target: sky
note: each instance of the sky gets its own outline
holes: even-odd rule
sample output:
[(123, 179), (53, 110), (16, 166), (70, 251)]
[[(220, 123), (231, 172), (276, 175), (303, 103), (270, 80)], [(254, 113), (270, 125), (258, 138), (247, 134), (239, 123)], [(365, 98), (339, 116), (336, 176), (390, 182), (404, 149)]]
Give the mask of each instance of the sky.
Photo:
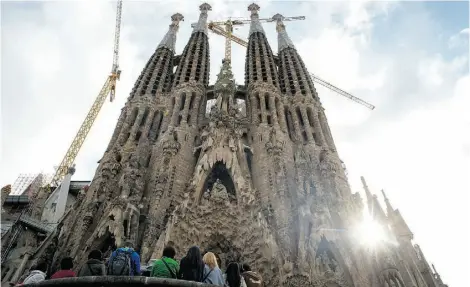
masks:
[[(469, 2), (398, 2), (356, 1), (347, 2), (278, 1), (256, 1), (261, 8), (259, 16), (268, 18), (278, 13), (288, 16), (307, 16), (304, 21), (286, 22), (287, 30), (310, 72), (350, 93), (375, 105), (376, 109), (372, 111), (316, 84), (340, 155), (346, 165), (352, 190), (362, 192), (360, 176), (365, 176), (369, 186), (380, 198), (380, 190), (384, 189), (394, 207), (399, 209), (415, 235), (415, 242), (419, 244), (430, 262), (434, 263), (444, 280), (452, 287), (470, 286), (468, 274), (470, 253), (469, 216), (468, 205), (470, 198), (470, 113), (466, 112), (470, 104), (469, 47)], [(1, 2), (1, 153), (0, 186), (12, 183), (20, 173), (52, 172), (61, 160), (111, 70), (115, 15), (115, 2), (95, 1), (65, 1)], [(171, 15), (179, 11), (186, 17), (179, 30), (176, 54), (181, 53), (191, 34), (190, 24), (198, 20), (198, 1), (163, 1), (125, 1), (123, 6), (120, 54), (121, 79), (118, 83), (116, 101), (105, 103), (76, 160), (75, 180), (90, 180), (108, 143), (118, 118), (135, 81), (168, 28)], [(213, 0), (209, 20), (220, 20), (229, 17), (250, 17), (247, 8), (250, 2)], [(223, 58), (224, 39), (211, 33), (211, 83), (215, 80)], [(234, 44), (232, 48), (233, 69), (238, 83), (243, 85), (245, 49)], [(277, 38), (274, 24), (268, 23), (264, 27), (273, 51), (277, 52)], [(242, 38), (248, 38), (248, 26), (233, 31)]]

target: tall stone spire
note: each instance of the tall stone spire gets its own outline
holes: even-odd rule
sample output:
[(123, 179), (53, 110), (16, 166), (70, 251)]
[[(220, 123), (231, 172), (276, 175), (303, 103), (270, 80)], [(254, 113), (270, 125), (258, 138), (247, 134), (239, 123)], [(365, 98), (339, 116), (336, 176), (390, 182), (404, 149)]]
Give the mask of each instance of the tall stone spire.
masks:
[(254, 3), (248, 6), (248, 9), (251, 13), (251, 20), (248, 45), (245, 68), (245, 84), (249, 89), (249, 84), (257, 82), (264, 82), (270, 84), (275, 88), (279, 88), (277, 71), (272, 50), (268, 42), (263, 28), (259, 20), (258, 12), (260, 8), (257, 4)]
[(387, 217), (384, 211), (380, 205), (378, 201), (378, 199), (376, 195), (372, 195), (366, 182), (364, 177), (362, 175), (361, 178), (361, 182), (362, 180), (364, 190), (366, 194), (368, 204), (368, 208), (370, 213), (373, 218), (378, 220), (382, 223), (386, 223), (387, 221)]
[(194, 28), (191, 36), (181, 56), (181, 59), (176, 71), (173, 83), (173, 88), (184, 83), (191, 82), (207, 86), (209, 78), (209, 45), (207, 31), (207, 21), (208, 13), (211, 9), (210, 5), (206, 3), (199, 6), (200, 12), (199, 20)]
[(386, 205), (387, 211), (388, 216), (391, 216), (394, 211), (394, 210), (387, 196), (386, 195), (384, 190), (382, 189), (381, 191)]
[(176, 50), (175, 49), (176, 39), (176, 35), (179, 28), (179, 23), (180, 21), (184, 21), (184, 18), (182, 14), (178, 13), (175, 14), (171, 16), (172, 23), (169, 27), (169, 30), (164, 37), (158, 46), (157, 49), (165, 47), (166, 48), (172, 51)]
[(169, 91), (171, 84), (171, 80), (173, 64), (173, 59), (175, 51), (176, 35), (178, 31), (180, 21), (184, 19), (183, 14), (177, 13), (171, 16), (171, 24), (168, 31), (163, 38), (154, 53), (148, 61), (140, 76), (139, 76), (131, 93), (131, 97), (138, 95), (152, 94), (154, 96), (160, 93)]
[(276, 21), (276, 29), (278, 33), (278, 44), (279, 66), (279, 76), (281, 92), (291, 96), (299, 94), (312, 97), (316, 99), (317, 95), (313, 82), (307, 69), (303, 61), (297, 52), (292, 41), (288, 35), (283, 21), (284, 17), (280, 14), (276, 14), (271, 18)]

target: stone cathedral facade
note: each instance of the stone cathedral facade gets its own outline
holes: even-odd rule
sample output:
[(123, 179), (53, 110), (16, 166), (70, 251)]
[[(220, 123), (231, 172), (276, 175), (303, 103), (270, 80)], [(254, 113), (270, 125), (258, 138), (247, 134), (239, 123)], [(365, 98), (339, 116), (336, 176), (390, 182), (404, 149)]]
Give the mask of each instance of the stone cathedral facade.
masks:
[[(352, 194), (327, 121), (326, 115), (305, 65), (289, 37), (278, 13), (273, 18), (277, 21), (278, 49), (277, 55), (272, 51), (258, 16), (259, 7), (253, 3), (248, 8), (252, 19), (246, 56), (244, 85), (235, 84), (229, 61), (223, 62), (214, 85), (209, 86), (210, 51), (206, 24), (211, 6), (202, 3), (199, 20), (181, 55), (175, 55), (175, 43), (181, 14), (173, 15), (169, 30), (142, 71), (121, 114), (113, 135), (88, 190), (79, 194), (79, 199), (60, 225), (54, 244), (53, 262), (59, 262), (64, 255), (74, 257), (77, 265), (86, 261), (89, 250), (100, 249), (107, 255), (112, 248), (130, 239), (139, 251), (143, 262), (160, 257), (165, 245), (174, 245), (180, 259), (189, 247), (197, 244), (202, 250), (217, 253), (224, 267), (231, 261), (246, 262), (263, 275), (267, 286), (309, 286), (444, 287), (438, 274), (431, 270), (419, 248), (412, 244), (412, 234), (398, 211), (392, 208), (387, 199), (387, 214), (380, 207), (377, 197), (371, 194), (364, 180), (368, 205), (376, 220), (385, 226), (392, 243), (383, 243), (372, 249), (362, 244), (355, 236), (352, 228), (362, 221), (364, 205), (358, 194)], [(206, 112), (208, 100), (214, 100), (215, 104)]]

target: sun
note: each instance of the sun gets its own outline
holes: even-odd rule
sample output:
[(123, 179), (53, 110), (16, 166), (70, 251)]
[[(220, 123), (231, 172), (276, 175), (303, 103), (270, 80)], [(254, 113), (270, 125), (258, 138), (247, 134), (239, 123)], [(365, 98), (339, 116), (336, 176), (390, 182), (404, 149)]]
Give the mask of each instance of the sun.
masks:
[(365, 216), (363, 221), (357, 226), (356, 231), (356, 236), (360, 243), (369, 247), (373, 247), (386, 240), (386, 234), (384, 229), (379, 223), (374, 220), (369, 216)]

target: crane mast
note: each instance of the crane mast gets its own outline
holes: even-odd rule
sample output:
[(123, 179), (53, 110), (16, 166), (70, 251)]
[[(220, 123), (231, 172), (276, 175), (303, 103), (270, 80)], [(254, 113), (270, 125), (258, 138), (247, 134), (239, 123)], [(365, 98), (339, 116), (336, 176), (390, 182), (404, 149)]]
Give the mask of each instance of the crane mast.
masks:
[[(251, 19), (231, 19), (231, 18), (225, 21), (212, 21), (208, 23), (208, 29), (214, 33), (218, 35), (224, 36), (226, 38), (225, 47), (225, 61), (231, 61), (231, 41), (247, 48), (249, 43), (245, 40), (237, 36), (232, 34), (233, 30), (233, 26), (237, 26), (251, 23)], [(313, 81), (347, 98), (370, 109), (370, 110), (374, 110), (375, 106), (361, 99), (356, 97), (345, 91), (339, 88), (311, 73), (310, 72), (310, 76)], [(287, 21), (304, 20), (306, 16), (296, 16), (292, 17), (283, 17), (282, 20)], [(262, 18), (258, 20), (262, 23), (267, 23), (277, 21), (272, 18)], [(194, 23), (190, 26), (194, 27), (197, 23)], [(221, 27), (225, 25), (225, 29)]]
[(117, 5), (116, 16), (115, 35), (114, 39), (113, 60), (111, 72), (107, 78), (98, 95), (84, 120), (71, 144), (56, 171), (49, 185), (58, 186), (66, 175), (70, 167), (72, 167), (78, 153), (84, 142), (108, 95), (110, 95), (110, 99), (111, 103), (115, 99), (116, 81), (120, 79), (119, 60), (119, 45), (121, 20), (122, 4), (122, 0), (118, 0)]

